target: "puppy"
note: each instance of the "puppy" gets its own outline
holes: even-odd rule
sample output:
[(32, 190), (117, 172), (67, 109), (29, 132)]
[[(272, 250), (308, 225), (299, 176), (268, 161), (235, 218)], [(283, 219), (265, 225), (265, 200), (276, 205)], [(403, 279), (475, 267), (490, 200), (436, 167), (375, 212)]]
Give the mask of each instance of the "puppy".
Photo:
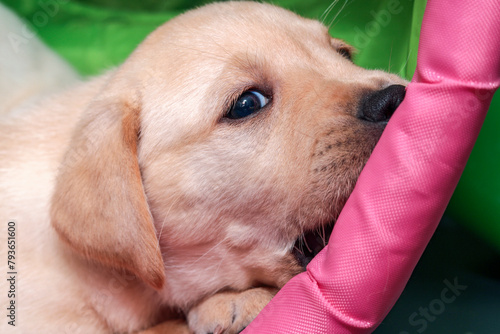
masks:
[[(67, 90), (12, 109), (0, 118), (0, 210), (2, 218), (2, 238), (7, 238), (7, 221), (14, 221), (17, 227), (18, 316), (17, 329), (20, 333), (236, 333), (246, 326), (285, 283), (303, 269), (305, 255), (298, 259), (293, 250), (298, 238), (335, 220), (388, 120), (403, 97), (405, 81), (392, 74), (362, 69), (351, 62), (352, 47), (329, 36), (326, 26), (271, 5), (251, 2), (231, 2), (208, 5), (179, 16), (154, 31), (119, 68)], [(4, 319), (1, 324), (2, 332), (11, 328)], [(2, 246), (2, 260), (8, 257)]]

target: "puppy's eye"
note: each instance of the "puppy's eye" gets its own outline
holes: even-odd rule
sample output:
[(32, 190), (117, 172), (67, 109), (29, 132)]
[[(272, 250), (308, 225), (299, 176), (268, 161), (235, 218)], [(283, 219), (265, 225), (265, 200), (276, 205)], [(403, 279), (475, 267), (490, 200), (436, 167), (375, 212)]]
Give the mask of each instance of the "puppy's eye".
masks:
[(265, 97), (261, 92), (254, 90), (248, 90), (241, 95), (234, 104), (231, 108), (226, 117), (232, 119), (240, 119), (248, 116), (260, 110), (269, 103), (269, 98)]

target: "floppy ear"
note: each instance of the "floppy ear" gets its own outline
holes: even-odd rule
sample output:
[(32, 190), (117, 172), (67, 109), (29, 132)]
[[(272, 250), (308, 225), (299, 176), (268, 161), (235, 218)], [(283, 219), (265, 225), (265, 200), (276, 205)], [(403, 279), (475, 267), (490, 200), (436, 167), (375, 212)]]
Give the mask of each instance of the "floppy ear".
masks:
[(140, 107), (138, 103), (133, 103), (122, 100), (117, 103), (115, 98), (111, 98), (107, 101), (103, 100), (93, 102), (78, 125), (69, 148), (62, 162), (52, 200), (51, 215), (52, 224), (62, 239), (76, 251), (88, 259), (110, 266), (128, 270), (156, 289), (161, 289), (165, 279), (164, 267), (152, 218), (146, 199), (137, 158), (137, 144), (140, 125), (139, 118)]

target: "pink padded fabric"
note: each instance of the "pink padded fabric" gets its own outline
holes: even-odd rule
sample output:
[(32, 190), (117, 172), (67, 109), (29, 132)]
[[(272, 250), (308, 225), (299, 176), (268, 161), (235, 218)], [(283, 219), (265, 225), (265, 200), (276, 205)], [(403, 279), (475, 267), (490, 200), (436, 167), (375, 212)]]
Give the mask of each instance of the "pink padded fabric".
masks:
[(337, 222), (328, 246), (309, 264), (307, 271), (292, 279), (250, 325), (243, 333), (273, 334), (278, 333), (370, 333), (383, 320), (400, 295), (440, 219), (458, 181), (479, 132), (494, 92), (500, 84), (500, 2), (496, 0), (429, 0), (423, 22), (416, 75), (407, 89), (406, 98), (389, 123)]

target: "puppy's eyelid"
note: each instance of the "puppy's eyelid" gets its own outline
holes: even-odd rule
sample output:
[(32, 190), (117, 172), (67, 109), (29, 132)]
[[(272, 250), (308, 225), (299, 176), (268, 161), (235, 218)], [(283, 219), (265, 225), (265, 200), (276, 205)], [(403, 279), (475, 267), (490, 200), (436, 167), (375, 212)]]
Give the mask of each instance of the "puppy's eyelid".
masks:
[(259, 85), (246, 85), (236, 89), (227, 96), (229, 96), (224, 104), (224, 110), (226, 110), (226, 114), (230, 108), (242, 94), (248, 91), (255, 91), (259, 92), (265, 96), (271, 102), (273, 98), (272, 89), (270, 88), (266, 85), (263, 86)]
[(340, 48), (336, 50), (336, 51), (345, 58), (352, 61), (353, 60), (353, 56), (350, 49), (348, 48)]
[[(261, 110), (266, 109), (268, 105), (272, 102), (272, 95), (266, 92), (270, 92), (266, 89), (262, 89), (254, 88), (254, 86), (250, 86), (251, 88), (247, 88), (235, 98), (235, 96), (231, 99), (232, 101), (231, 107), (224, 113), (223, 119), (228, 119), (238, 121), (241, 119), (248, 119), (259, 113)], [(237, 104), (240, 99), (248, 98), (249, 96), (256, 104), (256, 105), (251, 102), (246, 101), (241, 104)]]

